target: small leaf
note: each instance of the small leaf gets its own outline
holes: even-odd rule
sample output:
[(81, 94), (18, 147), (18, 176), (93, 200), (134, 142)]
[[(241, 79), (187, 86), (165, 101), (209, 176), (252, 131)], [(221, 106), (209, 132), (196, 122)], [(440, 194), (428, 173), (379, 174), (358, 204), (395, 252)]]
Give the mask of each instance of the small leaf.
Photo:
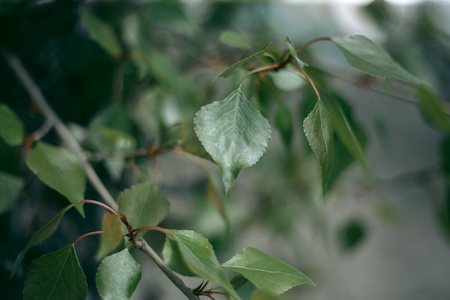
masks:
[(242, 275), (252, 282), (257, 287), (267, 293), (274, 295), (278, 295), (283, 293), (289, 289), (295, 286), (306, 283), (314, 286), (315, 285), (311, 279), (301, 272), (278, 259), (271, 256), (257, 249), (249, 247), (242, 250), (222, 266)]
[(275, 125), (279, 132), (284, 143), (287, 147), (288, 148), (290, 148), (293, 134), (293, 123), (292, 114), (290, 110), (283, 104), (278, 102), (278, 106), (275, 115)]
[(119, 211), (125, 215), (134, 229), (146, 226), (153, 226), (158, 224), (168, 215), (170, 204), (154, 183), (149, 180), (147, 180), (142, 183), (135, 185), (130, 188), (123, 191), (118, 198)]
[(450, 133), (450, 117), (444, 110), (442, 105), (440, 101), (432, 91), (427, 87), (422, 85), (417, 87), (416, 93), (419, 101), (419, 105), (424, 116), (433, 126), (447, 133)]
[(112, 26), (106, 23), (87, 10), (85, 8), (82, 13), (82, 22), (86, 27), (88, 31), (91, 38), (96, 42), (107, 52), (113, 57), (116, 58), (120, 56), (122, 52), (121, 46)]
[(103, 299), (129, 299), (135, 290), (141, 278), (142, 272), (141, 267), (131, 255), (128, 249), (125, 249), (120, 252), (107, 257), (102, 261), (98, 269), (96, 279), (98, 292)]
[[(215, 283), (219, 285), (232, 297), (237, 300), (241, 299), (231, 285), (221, 268), (218, 262), (212, 246), (207, 239), (198, 233), (187, 230), (170, 230), (174, 235), (167, 235), (167, 239), (170, 241), (172, 249), (171, 256), (167, 257), (167, 250), (164, 258), (169, 265), (169, 266), (174, 264), (170, 262), (177, 262), (179, 267), (181, 266), (184, 275), (192, 276), (196, 276)], [(177, 246), (177, 250), (173, 252), (174, 246)], [(176, 271), (181, 269), (175, 269)]]
[(366, 177), (369, 181), (370, 176), (365, 160), (363, 151), (361, 146), (350, 124), (338, 103), (336, 99), (332, 99), (325, 96), (322, 100), (326, 105), (330, 114), (333, 127), (340, 140), (346, 148), (361, 165)]
[(103, 233), (101, 237), (99, 249), (96, 256), (96, 259), (99, 260), (114, 250), (121, 242), (123, 238), (121, 227), (122, 222), (118, 216), (113, 214), (108, 213), (104, 216), (102, 229)]
[(253, 291), (250, 297), (250, 300), (282, 300), (282, 298), (266, 293), (261, 290), (256, 289), (256, 290)]
[(0, 173), (0, 215), (10, 210), (18, 198), (24, 186), (24, 182), (22, 178), (5, 173), (1, 172)]
[(23, 125), (21, 121), (17, 116), (14, 111), (10, 109), (6, 104), (0, 104), (0, 135), (8, 145), (13, 146), (18, 146), (22, 144), (24, 137), (24, 132)]
[(266, 150), (270, 137), (271, 131), (269, 123), (257, 110), (252, 107), (245, 96), (239, 88), (230, 94), (226, 99), (204, 106), (197, 113), (194, 120), (196, 133), (206, 150), (220, 167), (222, 174), (222, 178), (225, 185), (226, 193), (228, 197), (234, 182), (242, 168), (251, 166), (256, 163)]
[(314, 108), (304, 121), (303, 125), (305, 134), (309, 144), (311, 147), (320, 165), (322, 176), (322, 192), (325, 194), (328, 179), (332, 170), (333, 154), (333, 129), (330, 117), (325, 107), (321, 102), (318, 102)]
[(303, 86), (304, 84), (304, 80), (299, 74), (295, 72), (290, 70), (286, 70), (282, 69), (283, 70), (279, 70), (276, 72), (270, 72), (269, 75), (271, 77), (274, 84), (278, 89), (285, 91), (292, 91), (297, 90)]
[(69, 205), (64, 208), (56, 215), (37, 231), (32, 238), (25, 247), (19, 254), (16, 259), (14, 266), (13, 271), (10, 277), (11, 279), (15, 273), (18, 269), (29, 249), (35, 245), (43, 241), (52, 235), (56, 230), (62, 218), (66, 211), (67, 211), (71, 208), (77, 204), (75, 203)]
[(362, 72), (373, 76), (387, 78), (393, 78), (414, 84), (422, 84), (422, 82), (404, 69), (392, 59), (390, 55), (383, 49), (365, 36), (359, 35), (354, 35), (347, 37), (332, 37), (331, 41), (335, 43), (344, 56), (348, 63), (355, 68)]
[[(70, 202), (74, 203), (80, 200), (84, 199), (84, 195), (86, 183), (86, 179), (82, 165), (76, 155), (64, 148), (52, 146), (44, 143), (38, 143), (36, 147), (28, 154), (26, 161), (29, 168), (46, 184), (68, 198)], [(75, 208), (77, 208), (83, 217), (84, 217), (83, 205), (80, 205)]]
[(202, 145), (194, 131), (194, 123), (181, 123), (181, 130), (180, 137), (178, 141), (179, 146), (186, 152), (191, 154), (208, 160), (213, 161), (213, 160), (209, 154)]
[(300, 66), (302, 68), (305, 66), (309, 66), (299, 59), (295, 49), (290, 40), (289, 37), (286, 37), (285, 39), (285, 43), (291, 56), (295, 59), (299, 67)]
[(86, 299), (87, 293), (87, 284), (85, 276), (79, 264), (73, 244), (72, 244), (55, 252), (44, 255), (34, 260), (29, 267), (25, 281), (24, 292), (24, 300), (45, 299), (67, 299), (82, 300)]
[(252, 47), (251, 46), (248, 41), (237, 32), (232, 30), (227, 30), (223, 32), (222, 33), (219, 39), (221, 43), (223, 43), (230, 46), (248, 50)]
[(214, 81), (218, 78), (221, 77), (225, 78), (229, 76), (238, 68), (245, 63), (255, 59), (262, 55), (268, 49), (271, 44), (272, 43), (268, 43), (263, 49), (257, 52), (252, 55), (241, 60), (235, 63), (226, 69), (215, 78)]

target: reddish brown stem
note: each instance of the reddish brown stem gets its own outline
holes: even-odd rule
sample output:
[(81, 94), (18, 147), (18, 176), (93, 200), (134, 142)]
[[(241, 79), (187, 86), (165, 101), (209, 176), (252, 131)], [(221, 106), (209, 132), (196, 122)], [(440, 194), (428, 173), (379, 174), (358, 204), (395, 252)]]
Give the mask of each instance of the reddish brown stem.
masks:
[(168, 230), (161, 227), (155, 226), (144, 226), (146, 227), (142, 227), (131, 230), (131, 234), (132, 233), (136, 235), (141, 231), (144, 230), (153, 230), (162, 232), (169, 235), (173, 235), (173, 233)]
[(292, 64), (297, 67), (304, 75), (307, 79), (313, 88), (317, 97), (319, 103), (321, 102), (321, 98), (319, 93), (314, 83), (308, 74), (298, 65), (294, 63)]
[(88, 233), (87, 233), (77, 238), (72, 244), (73, 245), (75, 245), (77, 242), (83, 238), (91, 235), (101, 234), (105, 233), (102, 231), (96, 231)]
[(264, 66), (260, 67), (253, 70), (246, 74), (243, 78), (240, 83), (239, 87), (240, 89), (245, 79), (249, 76), (256, 73), (271, 70), (278, 69), (279, 67), (279, 65), (277, 64), (272, 64), (274, 65)]
[(318, 37), (320, 38), (316, 38), (306, 43), (296, 50), (296, 53), (298, 53), (300, 52), (305, 48), (311, 44), (312, 44), (319, 41), (331, 41), (331, 38), (329, 37)]
[(119, 216), (118, 212), (117, 212), (113, 209), (107, 205), (97, 201), (93, 200), (88, 200), (84, 199), (86, 200), (80, 200), (79, 203), (88, 203), (95, 204), (104, 208), (108, 210), (114, 214), (118, 216)]

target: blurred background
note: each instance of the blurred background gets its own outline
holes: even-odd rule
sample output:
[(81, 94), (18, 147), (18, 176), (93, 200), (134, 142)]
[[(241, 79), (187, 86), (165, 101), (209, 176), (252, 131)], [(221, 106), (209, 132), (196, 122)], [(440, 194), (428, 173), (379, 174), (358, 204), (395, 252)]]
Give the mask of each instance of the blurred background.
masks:
[[(245, 80), (243, 89), (249, 99), (271, 122), (272, 136), (267, 152), (255, 166), (242, 170), (228, 200), (224, 195), (219, 169), (210, 162), (187, 154), (204, 155), (196, 145), (191, 123), (195, 113), (201, 106), (224, 98), (238, 86), (243, 76), (258, 64), (248, 64), (229, 78), (213, 80), (226, 67), (261, 49), (269, 42), (272, 55), (283, 55), (286, 35), (298, 47), (316, 37), (362, 34), (381, 45), (406, 69), (432, 86), (448, 114), (450, 96), (450, 2), (446, 1), (216, 1), (134, 1), (2, 0), (0, 4), (0, 49), (18, 56), (51, 105), (87, 151), (93, 153), (93, 164), (113, 196), (135, 183), (144, 175), (151, 176), (171, 203), (171, 214), (161, 225), (166, 228), (195, 230), (209, 238), (222, 264), (244, 247), (252, 246), (279, 258), (307, 274), (318, 286), (298, 286), (279, 297), (262, 296), (249, 282), (239, 291), (244, 299), (422, 300), (450, 298), (450, 136), (427, 122), (418, 106), (414, 86), (370, 77), (351, 69), (333, 43), (321, 42), (310, 46), (300, 55), (320, 82), (334, 90), (364, 149), (371, 179), (367, 181), (361, 168), (337, 139), (335, 143), (335, 161), (329, 189), (324, 199), (321, 192), (320, 171), (303, 134), (302, 122), (316, 101), (309, 85), (302, 77), (283, 71)], [(16, 275), (8, 281), (17, 254), (41, 226), (67, 204), (66, 199), (46, 186), (28, 170), (24, 161), (28, 147), (11, 147), (0, 141), (0, 172), (18, 177), (21, 183), (14, 197), (3, 194), (0, 221), (0, 276), (2, 299), (21, 299), (27, 267), (33, 259), (63, 247), (84, 233), (101, 229), (103, 210), (87, 206), (84, 221), (75, 210), (68, 213), (54, 236), (32, 249)], [(41, 129), (46, 121), (1, 56), (0, 61), (0, 101), (12, 108), (24, 122), (27, 135)], [(132, 299), (185, 299), (147, 256), (135, 251), (135, 257), (143, 266), (143, 277)], [(90, 287), (88, 299), (99, 299), (95, 286), (97, 238), (91, 237), (77, 243), (76, 250)], [(130, 151), (162, 144), (175, 149), (157, 157), (105, 158), (102, 154)], [(165, 240), (159, 233), (148, 233), (145, 237), (159, 254)], [(41, 140), (56, 145), (62, 143), (51, 129)], [(85, 198), (101, 200), (94, 189), (88, 185)], [(184, 277), (190, 287), (195, 287), (202, 281)]]

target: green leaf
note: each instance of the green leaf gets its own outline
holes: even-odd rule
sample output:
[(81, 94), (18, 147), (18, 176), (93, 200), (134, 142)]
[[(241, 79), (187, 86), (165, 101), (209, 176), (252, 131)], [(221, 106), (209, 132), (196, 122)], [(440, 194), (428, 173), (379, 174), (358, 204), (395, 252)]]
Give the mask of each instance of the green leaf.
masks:
[(306, 64), (298, 58), (296, 51), (289, 38), (290, 37), (286, 37), (285, 39), (285, 43), (291, 56), (295, 59), (299, 67), (300, 66), (302, 68), (305, 66), (309, 66)]
[(116, 103), (107, 107), (98, 114), (90, 123), (89, 136), (95, 150), (102, 154), (107, 154), (115, 153), (117, 155), (105, 160), (105, 165), (113, 180), (119, 180), (125, 165), (125, 161), (120, 155), (120, 153), (130, 151), (136, 148), (136, 141), (132, 134), (133, 125), (132, 120), (128, 114), (125, 106), (120, 103)]
[[(44, 143), (38, 143), (36, 147), (28, 154), (26, 161), (29, 168), (46, 184), (68, 198), (70, 202), (74, 203), (80, 200), (84, 199), (84, 195), (86, 184), (86, 179), (82, 165), (77, 156), (68, 150), (64, 148), (52, 146)], [(80, 205), (76, 207), (84, 218), (83, 206)]]
[(280, 297), (272, 295), (266, 293), (261, 290), (256, 289), (256, 290), (253, 291), (250, 297), (250, 300), (283, 300)]
[(202, 107), (196, 115), (194, 120), (196, 133), (206, 150), (220, 167), (227, 196), (229, 196), (233, 184), (242, 168), (251, 166), (256, 163), (266, 150), (270, 137), (271, 131), (269, 123), (257, 110), (252, 107), (245, 96), (239, 88), (230, 94), (226, 99)]
[(120, 252), (105, 258), (101, 263), (98, 269), (96, 279), (98, 292), (103, 299), (129, 299), (135, 290), (141, 278), (142, 272), (141, 267), (131, 255), (128, 249), (125, 249)]
[(143, 182), (125, 190), (119, 195), (118, 199), (119, 211), (125, 215), (134, 229), (146, 226), (153, 226), (158, 224), (168, 215), (170, 204), (154, 183), (150, 179)]
[(122, 50), (120, 43), (117, 36), (114, 31), (113, 27), (103, 21), (93, 14), (88, 11), (89, 10), (84, 9), (82, 13), (82, 21), (86, 28), (89, 33), (90, 37), (97, 43), (107, 52), (113, 57), (116, 58), (121, 56)]
[(257, 52), (252, 55), (245, 58), (235, 63), (229, 67), (227, 68), (214, 79), (214, 82), (217, 78), (221, 77), (225, 78), (229, 76), (238, 68), (242, 65), (261, 56), (267, 50), (271, 44), (272, 43), (268, 43), (263, 49)]
[(168, 252), (166, 249), (165, 252), (164, 258), (170, 267), (176, 262), (180, 268), (175, 269), (177, 272), (181, 270), (183, 275), (192, 276), (196, 276), (215, 283), (219, 285), (232, 297), (237, 300), (241, 299), (231, 285), (221, 268), (218, 262), (212, 246), (207, 239), (198, 233), (187, 230), (170, 230), (174, 235), (167, 235), (167, 238), (170, 242), (169, 247), (171, 247), (170, 256), (167, 256)]
[(363, 151), (361, 146), (350, 124), (338, 103), (337, 104), (337, 99), (327, 97), (322, 98), (322, 100), (326, 106), (330, 114), (333, 127), (340, 140), (346, 148), (361, 165), (366, 177), (369, 181), (370, 176), (365, 160)]
[(22, 144), (24, 137), (24, 132), (23, 125), (21, 121), (15, 113), (8, 106), (4, 104), (0, 104), (0, 135), (8, 145), (13, 146), (18, 146)]
[(325, 194), (328, 179), (332, 170), (333, 154), (333, 128), (330, 116), (324, 105), (318, 101), (315, 107), (303, 122), (304, 131), (309, 144), (319, 162), (322, 176), (322, 192)]
[(250, 43), (241, 35), (237, 32), (232, 30), (227, 30), (221, 33), (219, 40), (221, 40), (219, 41), (230, 46), (249, 50), (251, 47)]
[(242, 250), (222, 266), (242, 275), (252, 282), (257, 287), (267, 293), (274, 295), (278, 295), (283, 293), (293, 287), (302, 284), (309, 284), (315, 286), (315, 285), (311, 279), (301, 272), (278, 259), (271, 256), (255, 248), (250, 247)]
[(286, 70), (282, 69), (283, 70), (279, 70), (276, 72), (270, 72), (269, 75), (272, 79), (274, 85), (279, 89), (285, 91), (292, 91), (297, 90), (303, 86), (304, 84), (304, 80), (299, 74), (295, 72), (290, 70)]
[(121, 227), (122, 222), (118, 216), (113, 214), (108, 213), (104, 216), (102, 228), (103, 232), (101, 237), (99, 249), (96, 256), (96, 259), (99, 260), (105, 256), (113, 251), (121, 242), (123, 238)]
[(86, 299), (87, 293), (87, 284), (85, 276), (79, 264), (73, 243), (55, 252), (44, 255), (34, 260), (29, 267), (25, 281), (24, 292), (24, 300), (45, 299), (67, 299), (82, 300)]
[(439, 129), (447, 133), (450, 133), (450, 117), (444, 110), (442, 105), (440, 101), (434, 93), (427, 87), (422, 85), (417, 87), (416, 92), (417, 97), (419, 101), (419, 105), (424, 116), (428, 120), (430, 124)]
[(362, 72), (373, 76), (387, 78), (393, 78), (414, 84), (420, 84), (424, 83), (412, 75), (395, 62), (387, 52), (378, 45), (366, 37), (361, 35), (354, 35), (347, 37), (332, 37), (331, 41), (335, 43), (344, 56), (348, 63), (355, 68)]
[(24, 186), (24, 182), (22, 178), (5, 173), (1, 172), (0, 173), (0, 215), (10, 210), (13, 205), (18, 198)]
[(278, 103), (277, 109), (275, 115), (275, 125), (279, 132), (284, 143), (287, 147), (288, 148), (290, 148), (293, 134), (293, 123), (292, 114), (290, 110), (283, 104), (282, 103)]
[(13, 271), (10, 277), (11, 279), (15, 273), (18, 269), (29, 249), (39, 243), (45, 240), (53, 234), (56, 230), (62, 218), (66, 211), (67, 211), (71, 208), (77, 204), (75, 203), (69, 205), (64, 208), (56, 215), (37, 231), (32, 238), (25, 247), (19, 254), (16, 259), (14, 266)]
[(180, 137), (178, 141), (179, 146), (186, 152), (194, 155), (208, 160), (213, 161), (212, 157), (209, 154), (202, 145), (194, 131), (194, 123), (181, 123), (181, 130)]

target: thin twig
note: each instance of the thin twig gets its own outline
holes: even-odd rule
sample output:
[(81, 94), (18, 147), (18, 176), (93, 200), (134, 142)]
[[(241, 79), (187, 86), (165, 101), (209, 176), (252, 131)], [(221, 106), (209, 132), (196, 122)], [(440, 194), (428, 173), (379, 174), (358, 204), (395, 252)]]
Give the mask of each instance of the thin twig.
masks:
[[(75, 152), (81, 160), (86, 174), (92, 185), (108, 205), (115, 210), (118, 210), (118, 206), (111, 195), (87, 160), (87, 155), (68, 129), (62, 122), (47, 102), (40, 90), (17, 57), (3, 50), (2, 53), (5, 59), (28, 93), (30, 97), (39, 108), (49, 122), (53, 124), (59, 136), (71, 151)], [(177, 275), (167, 266), (153, 249), (142, 238), (135, 242), (135, 247), (142, 249), (158, 266), (182, 293), (192, 300), (199, 300)]]

